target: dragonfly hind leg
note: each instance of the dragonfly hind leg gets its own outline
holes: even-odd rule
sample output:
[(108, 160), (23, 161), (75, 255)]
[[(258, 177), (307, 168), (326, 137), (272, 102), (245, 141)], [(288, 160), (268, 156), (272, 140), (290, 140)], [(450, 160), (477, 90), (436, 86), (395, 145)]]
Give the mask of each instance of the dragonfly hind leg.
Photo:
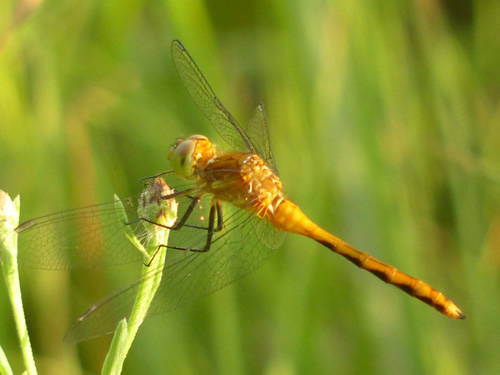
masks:
[[(198, 198), (188, 196), (192, 201), (188, 207), (183, 215), (183, 217), (172, 226), (168, 226), (158, 223), (153, 220), (143, 217), (138, 217), (137, 219), (123, 223), (126, 225), (131, 225), (136, 223), (142, 221), (170, 230), (177, 230), (183, 227), (198, 202)], [(190, 190), (185, 190), (187, 191), (178, 192), (171, 194), (167, 196), (161, 196), (161, 192), (159, 190), (157, 195), (160, 195), (162, 199), (168, 200), (174, 198), (178, 196), (184, 195)], [(195, 226), (185, 224), (186, 226), (203, 229), (207, 229), (206, 228)]]

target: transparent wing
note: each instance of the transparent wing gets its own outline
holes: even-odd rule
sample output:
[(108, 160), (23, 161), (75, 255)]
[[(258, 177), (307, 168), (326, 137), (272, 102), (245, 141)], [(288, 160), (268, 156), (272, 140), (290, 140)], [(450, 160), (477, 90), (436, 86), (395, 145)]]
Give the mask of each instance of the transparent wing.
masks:
[[(118, 208), (114, 201), (106, 203), (69, 210), (32, 219), (21, 224), (17, 227), (19, 248), (18, 255), (18, 260), (21, 267), (57, 270), (76, 268), (92, 268), (130, 263), (141, 259), (142, 255), (131, 243), (126, 236), (124, 230), (124, 224), (122, 218), (125, 213), (131, 223), (127, 226), (137, 238), (145, 238), (145, 228), (138, 219), (138, 202), (140, 194), (136, 195), (122, 200), (123, 208)], [(169, 176), (171, 185), (178, 191), (185, 190), (189, 185), (174, 176)]]
[[(30, 220), (20, 225), (17, 230), (19, 242), (19, 264), (26, 267), (49, 269), (59, 269), (106, 266), (126, 263), (143, 259), (140, 253), (125, 235), (125, 226), (131, 229), (135, 236), (145, 243), (147, 234), (137, 212), (139, 195), (121, 200), (123, 208), (119, 207), (113, 202), (67, 211)], [(162, 282), (153, 302), (149, 315), (165, 312), (193, 302), (204, 296), (208, 295), (242, 277), (261, 266), (272, 253), (283, 241), (285, 234), (274, 229), (272, 225), (241, 209), (229, 204), (223, 204), (223, 229), (213, 236), (210, 251), (204, 253), (172, 249), (168, 249), (165, 270), (151, 270), (151, 274), (163, 271)], [(68, 334), (67, 341), (76, 342), (114, 331), (118, 322), (129, 315), (134, 302), (137, 289), (144, 280), (140, 280), (123, 290), (107, 297), (91, 308), (92, 312), (86, 314), (84, 319), (78, 321)], [(182, 229), (171, 232), (168, 245), (191, 249), (203, 249), (207, 240), (207, 230), (199, 227), (206, 227), (212, 196), (204, 193)], [(179, 199), (179, 219), (185, 213), (192, 200), (186, 197)], [(187, 189), (186, 183), (171, 176), (170, 187), (177, 183), (177, 191)], [(123, 222), (123, 213), (128, 216), (128, 225)], [(204, 192), (193, 190), (195, 196)]]
[[(24, 267), (57, 270), (73, 268), (90, 268), (129, 263), (141, 259), (141, 254), (131, 243), (124, 234), (124, 224), (120, 217), (123, 211), (116, 208), (115, 201), (107, 203), (70, 210), (33, 219), (23, 223), (17, 228), (19, 248), (18, 257), (19, 264)], [(122, 200), (125, 212), (130, 218), (137, 217), (137, 196)], [(142, 237), (143, 225), (137, 222), (129, 226), (138, 237)]]
[(172, 43), (172, 55), (174, 63), (181, 80), (194, 101), (219, 134), (226, 142), (237, 150), (243, 150), (256, 153), (256, 149), (233, 117), (220, 101), (212, 89), (202, 73), (183, 45), (178, 41), (174, 40)]
[[(166, 265), (164, 269), (152, 269), (149, 275), (92, 306), (70, 329), (64, 340), (70, 344), (113, 332), (121, 319), (129, 317), (139, 288), (144, 281), (158, 272), (163, 272), (161, 284), (148, 311), (148, 316), (170, 311), (191, 303), (218, 290), (253, 271), (262, 265), (272, 253), (272, 249), (264, 247), (263, 243), (277, 247), (283, 241), (285, 234), (267, 226), (265, 222), (245, 211), (230, 205), (223, 205), (224, 229), (215, 235), (210, 250), (204, 253), (167, 249)], [(202, 248), (206, 240), (206, 231), (191, 229), (191, 234), (187, 235), (183, 231), (170, 231), (169, 245), (174, 247), (177, 243), (190, 248)], [(189, 222), (198, 225), (200, 220), (198, 211)], [(209, 205), (208, 200), (199, 205)], [(204, 232), (204, 235), (196, 234), (194, 232)]]
[(277, 175), (277, 169), (275, 163), (274, 157), (272, 152), (266, 114), (264, 109), (264, 105), (260, 103), (255, 110), (248, 124), (246, 131), (246, 133), (253, 143), (258, 153), (274, 171)]
[(275, 171), (276, 169), (272, 155), (266, 118), (263, 106), (262, 104), (258, 106), (247, 127), (240, 126), (218, 98), (206, 79), (190, 55), (184, 47), (179, 41), (175, 40), (172, 44), (172, 56), (178, 73), (184, 85), (194, 101), (216, 130), (221, 137), (231, 146), (236, 150), (255, 153), (259, 154)]

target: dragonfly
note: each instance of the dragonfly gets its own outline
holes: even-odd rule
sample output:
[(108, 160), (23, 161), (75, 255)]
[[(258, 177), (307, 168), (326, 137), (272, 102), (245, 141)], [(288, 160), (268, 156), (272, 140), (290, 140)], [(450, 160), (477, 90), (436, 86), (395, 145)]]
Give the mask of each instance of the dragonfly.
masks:
[[(286, 233), (299, 234), (312, 239), (387, 283), (391, 284), (451, 318), (464, 319), (465, 315), (456, 304), (425, 282), (404, 273), (364, 252), (360, 251), (323, 229), (306, 216), (299, 206), (286, 198), (273, 156), (265, 111), (262, 104), (258, 105), (247, 125), (240, 125), (221, 102), (192, 58), (180, 41), (174, 40), (171, 46), (173, 61), (181, 81), (196, 104), (219, 135), (234, 151), (222, 152), (206, 136), (198, 135), (178, 139), (168, 153), (173, 170), (163, 173), (168, 185), (174, 193), (160, 195), (163, 200), (177, 200), (179, 209), (178, 218), (170, 233), (165, 264), (161, 269), (151, 269), (150, 274), (95, 304), (81, 316), (68, 333), (69, 341), (76, 342), (113, 332), (118, 322), (130, 314), (136, 292), (149, 276), (162, 272), (162, 280), (148, 312), (148, 316), (170, 311), (191, 303), (220, 289), (260, 267), (282, 243)], [(22, 266), (47, 269), (64, 269), (107, 266), (127, 263), (139, 260), (143, 257), (123, 234), (124, 224), (139, 238), (146, 238), (141, 221), (147, 220), (138, 214), (139, 198), (135, 196), (122, 200), (123, 208), (130, 221), (125, 223), (116, 219), (116, 203), (112, 202), (61, 212), (29, 220), (17, 228), (19, 243), (19, 262)]]

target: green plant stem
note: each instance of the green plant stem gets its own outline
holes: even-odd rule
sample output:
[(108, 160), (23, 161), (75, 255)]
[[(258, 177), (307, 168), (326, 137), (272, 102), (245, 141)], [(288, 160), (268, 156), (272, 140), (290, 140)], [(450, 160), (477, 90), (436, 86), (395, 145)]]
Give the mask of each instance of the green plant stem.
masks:
[[(141, 253), (146, 254), (145, 259), (145, 265), (143, 265), (141, 275), (145, 279), (140, 285), (138, 290), (133, 308), (128, 320), (124, 319), (119, 323), (111, 344), (110, 350), (103, 365), (102, 374), (117, 374), (121, 373), (124, 361), (142, 322), (146, 317), (150, 305), (161, 282), (162, 275), (161, 271), (165, 265), (166, 255), (166, 248), (159, 245), (166, 245), (168, 241), (169, 231), (164, 228), (146, 223), (145, 225), (148, 232), (148, 240), (146, 250), (142, 247), (141, 243), (131, 231), (129, 226), (124, 227), (125, 234)], [(151, 213), (139, 213), (139, 217), (146, 217), (169, 226), (172, 226), (175, 222), (177, 211), (175, 204), (173, 209), (169, 208), (165, 209), (166, 202), (163, 202), (160, 210), (165, 217), (160, 219)], [(120, 199), (115, 197), (116, 206), (118, 212), (123, 212), (123, 216), (124, 223), (128, 221)], [(158, 190), (152, 189), (155, 195)], [(155, 256), (150, 264), (151, 256)]]
[(18, 195), (13, 202), (6, 193), (0, 190), (0, 242), (1, 246), (0, 251), (2, 264), (2, 268), (10, 301), (12, 306), (14, 318), (20, 342), (22, 354), (27, 373), (31, 375), (37, 373), (33, 354), (30, 342), (23, 308), (17, 260), (17, 233), (13, 230), (18, 226), (19, 220), (20, 199)]
[[(133, 309), (128, 322), (125, 318), (121, 321), (114, 335), (110, 350), (107, 356), (103, 366), (102, 374), (120, 374), (124, 361), (139, 329), (141, 323), (145, 318), (152, 300), (161, 281), (162, 273), (158, 271), (154, 276), (150, 277), (144, 282), (140, 286)], [(163, 267), (166, 256), (166, 251), (160, 250), (161, 254), (156, 254), (154, 262), (155, 263), (154, 270), (158, 267)], [(143, 266), (141, 276), (146, 277), (151, 271), (151, 267)]]

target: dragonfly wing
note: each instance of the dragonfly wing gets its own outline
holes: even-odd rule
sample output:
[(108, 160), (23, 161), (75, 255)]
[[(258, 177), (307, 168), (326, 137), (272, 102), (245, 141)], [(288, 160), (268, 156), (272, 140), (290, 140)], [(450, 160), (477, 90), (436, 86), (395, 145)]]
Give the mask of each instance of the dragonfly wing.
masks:
[[(121, 206), (114, 201), (65, 211), (29, 220), (23, 223), (17, 228), (19, 248), (18, 257), (19, 263), (22, 267), (59, 270), (77, 268), (92, 268), (130, 263), (142, 259), (142, 254), (131, 242), (125, 233), (130, 230), (134, 236), (141, 240), (144, 246), (147, 237), (145, 228), (142, 221), (138, 220), (138, 206), (140, 194), (121, 200)], [(177, 178), (173, 173), (165, 176), (169, 186), (179, 191), (192, 187), (192, 183)], [(191, 202), (189, 198), (180, 198), (179, 203), (179, 215), (182, 215)], [(208, 209), (198, 214), (208, 216)], [(124, 222), (124, 217), (128, 218), (128, 224)], [(198, 194), (193, 189), (193, 195)]]
[[(262, 239), (266, 239), (267, 244), (274, 243), (269, 236), (259, 238), (254, 231), (260, 228), (261, 220), (254, 215), (231, 205), (224, 205), (224, 230), (215, 234), (210, 250), (203, 253), (171, 249), (167, 249), (166, 264), (163, 270), (152, 270), (145, 278), (137, 281), (128, 287), (104, 299), (89, 309), (69, 330), (65, 340), (72, 343), (82, 341), (114, 331), (119, 321), (131, 313), (136, 294), (142, 282), (159, 272), (163, 272), (162, 280), (148, 312), (149, 316), (173, 310), (196, 301), (218, 290), (253, 271), (262, 265), (274, 251), (262, 245)], [(189, 246), (193, 248), (202, 248), (206, 240), (206, 231), (196, 230), (204, 233), (204, 236), (189, 234), (184, 228), (180, 231), (170, 231), (169, 246)], [(274, 234), (281, 238), (281, 233), (274, 229)], [(195, 214), (192, 223), (200, 219)]]
[(268, 248), (272, 249), (276, 249), (280, 247), (283, 243), (286, 236), (286, 232), (278, 231), (270, 222), (263, 220), (256, 220), (252, 222), (254, 232), (257, 237), (262, 245)]
[[(129, 320), (138, 291), (145, 280), (150, 277), (154, 277), (159, 272), (163, 270), (157, 268), (151, 270), (149, 275), (118, 291), (109, 295), (97, 303), (91, 306), (70, 328), (65, 335), (64, 340), (67, 344), (73, 344), (114, 332), (119, 321), (126, 317)], [(150, 288), (142, 292), (145, 293), (151, 293)]]
[(196, 64), (182, 44), (175, 39), (172, 43), (172, 57), (178, 73), (183, 83), (190, 95), (201, 111), (207, 118), (214, 127), (218, 133), (226, 142), (237, 150), (242, 151), (249, 151), (253, 153), (257, 152), (256, 148), (237, 122), (221, 102)]
[[(19, 247), (18, 259), (21, 266), (30, 268), (51, 269), (87, 268), (129, 263), (141, 259), (141, 254), (125, 236), (123, 217), (124, 213), (132, 223), (137, 217), (137, 197), (122, 200), (122, 207), (119, 207), (113, 202), (66, 211), (41, 217), (24, 222), (17, 228)], [(134, 222), (128, 226), (137, 237), (142, 238), (145, 230), (140, 222)]]
[(274, 171), (277, 175), (277, 171), (271, 146), (266, 114), (264, 109), (264, 105), (260, 103), (255, 110), (248, 124), (246, 131), (246, 133), (251, 140), (259, 155)]

